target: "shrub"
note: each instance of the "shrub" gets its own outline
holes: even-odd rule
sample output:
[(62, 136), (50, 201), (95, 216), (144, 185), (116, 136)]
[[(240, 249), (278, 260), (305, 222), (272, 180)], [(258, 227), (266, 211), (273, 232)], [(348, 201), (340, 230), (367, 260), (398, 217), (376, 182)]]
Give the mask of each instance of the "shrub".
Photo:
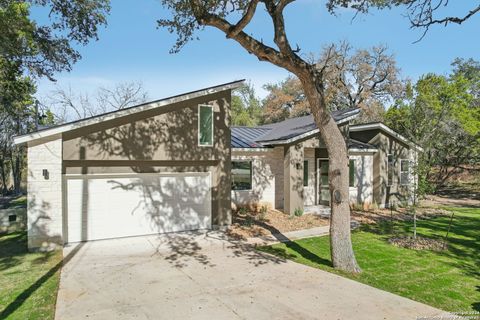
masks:
[(364, 207), (363, 203), (360, 203), (356, 202), (351, 204), (351, 209), (355, 211), (364, 211)]
[(294, 216), (298, 217), (302, 216), (304, 212), (303, 209), (299, 208), (296, 208), (294, 211)]
[(240, 207), (238, 211), (239, 214), (242, 215), (247, 215), (248, 211), (249, 210), (245, 207)]

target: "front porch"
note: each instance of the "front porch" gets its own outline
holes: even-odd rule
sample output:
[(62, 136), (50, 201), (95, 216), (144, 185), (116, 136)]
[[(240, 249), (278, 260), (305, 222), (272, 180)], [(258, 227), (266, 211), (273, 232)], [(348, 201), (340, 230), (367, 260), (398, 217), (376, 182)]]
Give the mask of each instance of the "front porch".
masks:
[(299, 210), (308, 213), (329, 216), (330, 212), (330, 194), (328, 182), (328, 173), (329, 163), (327, 150), (321, 144), (319, 139), (315, 137), (293, 145), (284, 146), (284, 191), (284, 207), (283, 209), (285, 213), (292, 214)]

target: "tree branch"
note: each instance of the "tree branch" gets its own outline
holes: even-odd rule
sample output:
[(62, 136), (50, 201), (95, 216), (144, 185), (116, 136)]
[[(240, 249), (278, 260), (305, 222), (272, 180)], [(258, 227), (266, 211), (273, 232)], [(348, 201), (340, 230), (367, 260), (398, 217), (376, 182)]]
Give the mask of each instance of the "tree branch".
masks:
[[(267, 61), (277, 66), (284, 68), (293, 73), (298, 73), (300, 69), (302, 71), (307, 71), (308, 64), (299, 57), (295, 55), (296, 59), (285, 59), (285, 55), (272, 47), (266, 45), (254, 38), (250, 36), (243, 31), (240, 31), (230, 38), (234, 40), (238, 43), (251, 54), (255, 54), (260, 61)], [(200, 25), (208, 25), (216, 28), (228, 35), (235, 26), (223, 18), (216, 14), (209, 13), (200, 0), (190, 0), (195, 18)]]
[(243, 31), (244, 28), (249, 24), (255, 13), (259, 0), (252, 0), (249, 4), (245, 13), (236, 25), (233, 26), (227, 34), (227, 38), (232, 38), (238, 35), (239, 32)]

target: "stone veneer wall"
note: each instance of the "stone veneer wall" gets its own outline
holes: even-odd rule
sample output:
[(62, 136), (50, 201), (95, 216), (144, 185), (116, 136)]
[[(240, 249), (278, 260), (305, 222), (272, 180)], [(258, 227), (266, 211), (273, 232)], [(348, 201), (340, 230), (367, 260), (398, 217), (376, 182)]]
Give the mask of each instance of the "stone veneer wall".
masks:
[[(27, 209), (28, 245), (29, 249), (46, 250), (54, 249), (58, 246), (63, 245), (63, 239), (62, 190), (63, 186), (62, 175), (62, 138), (56, 136), (54, 140), (37, 142), (28, 146), (28, 165), (27, 188), (28, 193), (27, 200)], [(43, 172), (45, 168), (48, 172), (48, 178), (44, 177)]]
[(273, 208), (279, 209), (283, 208), (283, 147), (278, 147), (267, 151), (238, 151), (232, 150), (232, 161), (239, 160), (248, 161), (252, 161), (252, 190), (232, 190), (232, 201), (236, 206), (258, 204), (269, 204)]

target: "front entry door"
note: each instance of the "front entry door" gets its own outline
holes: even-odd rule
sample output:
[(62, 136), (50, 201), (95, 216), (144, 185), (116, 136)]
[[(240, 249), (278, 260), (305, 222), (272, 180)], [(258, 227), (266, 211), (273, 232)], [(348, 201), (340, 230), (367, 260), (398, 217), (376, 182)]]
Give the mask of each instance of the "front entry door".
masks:
[(318, 199), (319, 199), (318, 203), (321, 205), (330, 206), (330, 193), (328, 181), (329, 162), (328, 159), (318, 159), (317, 167), (318, 169)]

